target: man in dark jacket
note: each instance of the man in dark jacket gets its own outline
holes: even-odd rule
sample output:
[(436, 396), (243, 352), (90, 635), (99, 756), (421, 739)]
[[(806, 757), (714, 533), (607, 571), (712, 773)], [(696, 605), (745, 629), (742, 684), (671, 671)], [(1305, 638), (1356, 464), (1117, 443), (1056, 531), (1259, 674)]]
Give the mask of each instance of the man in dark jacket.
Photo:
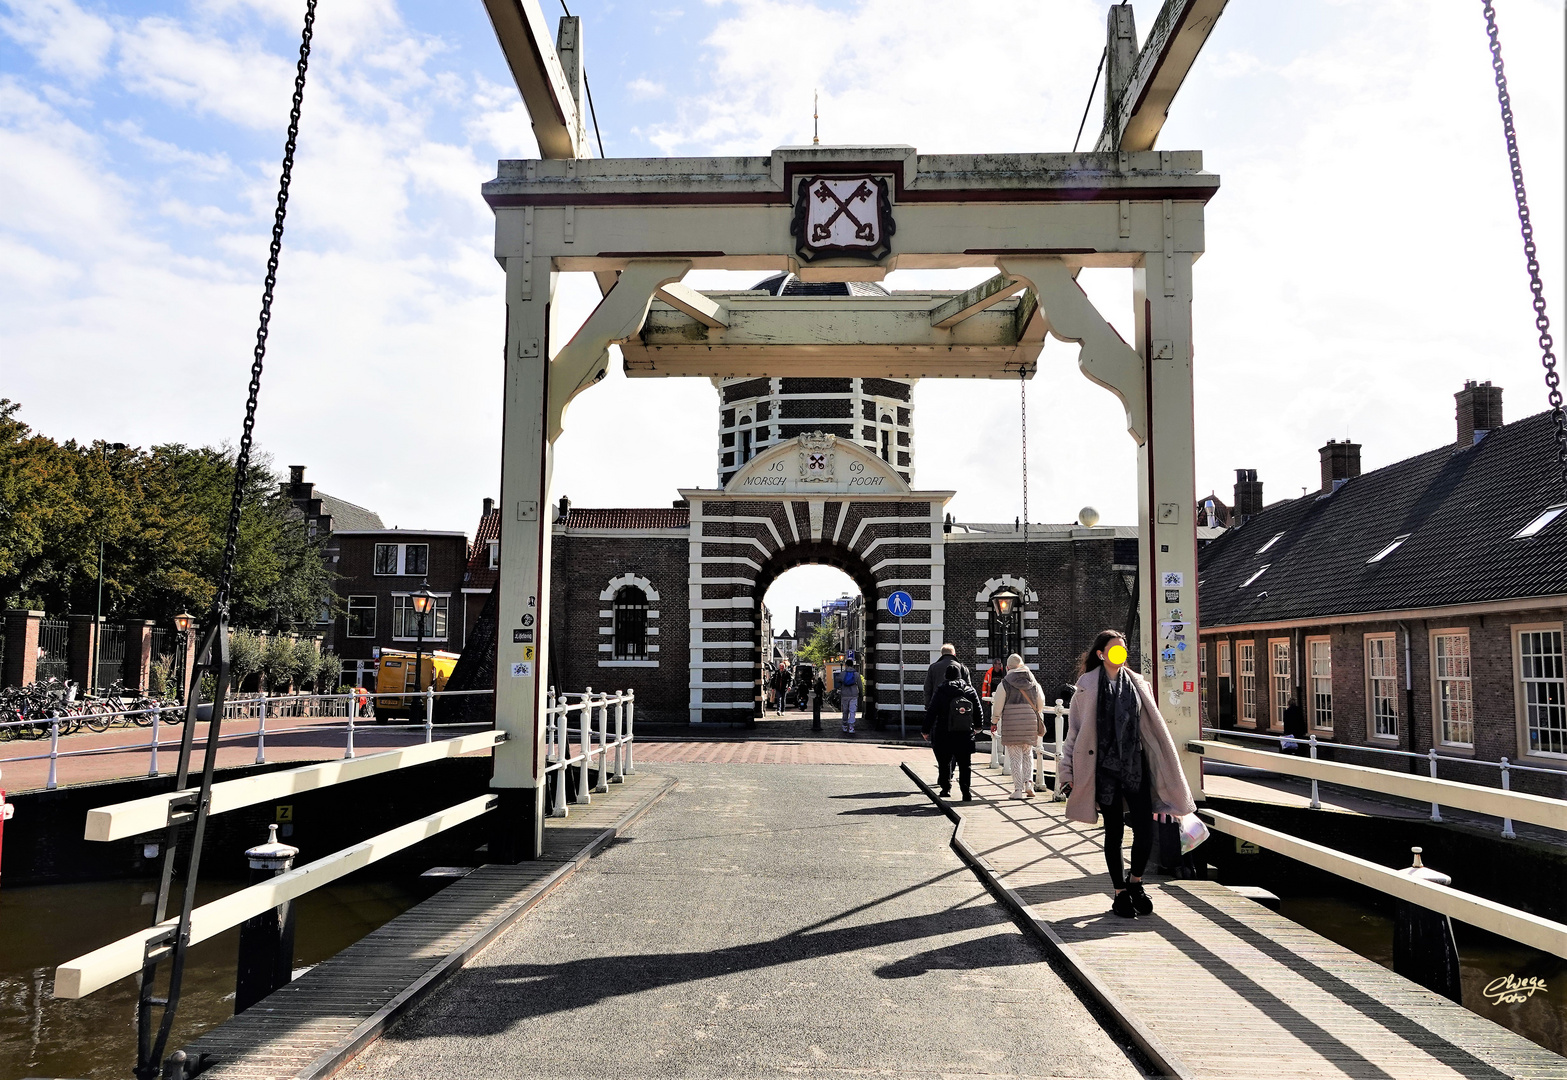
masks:
[(952, 767), (955, 761), (958, 767), (959, 783), (963, 803), (971, 801), (971, 757), (974, 747), (974, 729), (984, 715), (979, 693), (966, 681), (961, 665), (955, 664), (948, 667), (943, 685), (937, 689), (925, 714), (922, 733), (931, 744), (937, 760), (939, 772), (940, 795), (945, 798), (950, 796)]
[(947, 671), (954, 666), (960, 671), (963, 682), (970, 681), (968, 670), (955, 657), (956, 648), (951, 643), (941, 645), (940, 657), (928, 668), (924, 686), (925, 702), (928, 714), (935, 693), (945, 682)]

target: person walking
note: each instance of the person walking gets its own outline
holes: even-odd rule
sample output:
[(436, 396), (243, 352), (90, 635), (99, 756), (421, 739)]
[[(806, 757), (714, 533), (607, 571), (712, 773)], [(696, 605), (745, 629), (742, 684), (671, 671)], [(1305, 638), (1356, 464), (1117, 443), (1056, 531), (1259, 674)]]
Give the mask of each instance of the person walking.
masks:
[(843, 731), (848, 734), (854, 734), (860, 691), (860, 677), (854, 662), (851, 660), (846, 663), (841, 675), (839, 690), (842, 713)]
[[(1104, 854), (1114, 890), (1112, 912), (1127, 919), (1150, 914), (1154, 907), (1141, 882), (1152, 848), (1156, 817), (1182, 816), (1195, 812), (1195, 805), (1179, 761), (1177, 749), (1147, 683), (1126, 665), (1128, 654), (1125, 637), (1117, 630), (1102, 630), (1082, 660), (1082, 673), (1072, 700), (1060, 769), (1067, 819), (1092, 825), (1101, 813), (1104, 818)], [(1130, 814), (1133, 835), (1129, 877), (1125, 876), (1122, 854), (1125, 814)]]
[(1012, 654), (1006, 658), (1006, 673), (993, 692), (991, 730), (999, 737), (1013, 777), (1014, 788), (1010, 798), (1019, 799), (1032, 798), (1035, 794), (1032, 784), (1032, 751), (1041, 728), (1045, 697), (1043, 691), (1019, 654)]
[(984, 718), (984, 723), (989, 724), (994, 721), (989, 704), (996, 690), (1006, 675), (1005, 658), (997, 657), (990, 667), (986, 670), (979, 691), (982, 701), (986, 703), (986, 714)]
[(789, 688), (790, 674), (788, 661), (781, 661), (773, 675), (773, 687), (775, 698), (776, 713), (781, 716), (784, 711), (784, 702)]
[(1296, 697), (1291, 696), (1283, 715), (1283, 737), (1280, 742), (1280, 749), (1284, 754), (1299, 755), (1305, 751), (1304, 745), (1308, 738), (1305, 712)]
[(983, 715), (981, 699), (976, 689), (964, 679), (960, 665), (948, 665), (943, 686), (938, 688), (922, 724), (922, 736), (930, 742), (938, 764), (938, 775), (941, 798), (950, 797), (953, 764), (957, 765), (959, 784), (963, 802), (971, 802), (971, 757), (974, 747), (975, 728)]
[(924, 694), (925, 704), (928, 711), (937, 689), (944, 684), (948, 667), (956, 665), (962, 673), (963, 682), (971, 682), (968, 670), (957, 659), (955, 646), (950, 643), (945, 643), (940, 648), (940, 656), (929, 666), (924, 685)]

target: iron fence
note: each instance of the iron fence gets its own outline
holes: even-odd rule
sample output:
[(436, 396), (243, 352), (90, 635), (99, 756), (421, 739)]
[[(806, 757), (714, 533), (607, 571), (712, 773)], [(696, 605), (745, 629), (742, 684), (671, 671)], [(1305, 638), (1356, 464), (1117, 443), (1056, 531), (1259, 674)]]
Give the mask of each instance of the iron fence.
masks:
[(64, 619), (44, 619), (39, 622), (38, 648), (39, 652), (36, 670), (36, 680), (43, 681), (53, 678), (65, 681), (69, 674), (69, 653), (70, 641), (69, 622)]
[(123, 671), (127, 648), (127, 637), (124, 625), (100, 624), (97, 651), (97, 661), (94, 676), (94, 687), (107, 688), (123, 680)]

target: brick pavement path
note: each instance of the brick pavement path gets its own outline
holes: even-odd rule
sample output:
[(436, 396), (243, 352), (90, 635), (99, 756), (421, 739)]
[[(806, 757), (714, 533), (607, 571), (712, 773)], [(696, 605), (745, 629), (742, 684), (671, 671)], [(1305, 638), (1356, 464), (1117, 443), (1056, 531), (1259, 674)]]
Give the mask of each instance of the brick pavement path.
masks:
[(869, 741), (857, 743), (846, 741), (746, 741), (726, 739), (643, 742), (636, 743), (635, 758), (638, 765), (672, 762), (715, 764), (766, 764), (831, 765), (898, 764), (904, 761), (930, 761), (934, 758), (928, 749)]

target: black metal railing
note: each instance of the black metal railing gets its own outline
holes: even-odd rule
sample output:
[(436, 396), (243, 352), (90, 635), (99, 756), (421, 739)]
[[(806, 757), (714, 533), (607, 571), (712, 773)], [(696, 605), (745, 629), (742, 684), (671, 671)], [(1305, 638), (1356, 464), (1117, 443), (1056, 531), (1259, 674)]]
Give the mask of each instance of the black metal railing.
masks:
[(69, 622), (64, 619), (42, 619), (39, 624), (38, 647), (39, 651), (36, 669), (36, 679), (43, 682), (52, 677), (64, 681), (69, 676), (69, 661), (70, 633)]

